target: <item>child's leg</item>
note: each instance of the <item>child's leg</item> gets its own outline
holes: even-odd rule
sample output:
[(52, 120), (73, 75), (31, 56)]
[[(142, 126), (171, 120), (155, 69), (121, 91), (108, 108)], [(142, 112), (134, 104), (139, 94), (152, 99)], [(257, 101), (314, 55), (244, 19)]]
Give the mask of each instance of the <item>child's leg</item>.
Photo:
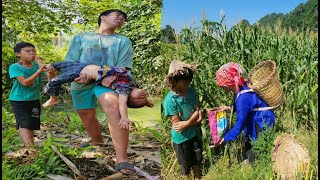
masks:
[(192, 168), (195, 180), (196, 179), (200, 179), (200, 166), (199, 165), (196, 165), (192, 166)]
[[(61, 62), (60, 63), (56, 63), (52, 64), (52, 67), (63, 73), (48, 81), (48, 82), (44, 89), (44, 92), (49, 94), (51, 98), (42, 105), (45, 108), (52, 106), (56, 104), (59, 104), (60, 102), (58, 99), (59, 92), (62, 85), (63, 84), (65, 83), (74, 81), (75, 78), (79, 76), (79, 72), (80, 72), (83, 65), (82, 66), (76, 65), (78, 64)], [(71, 67), (74, 65), (76, 67)]]
[(22, 139), (25, 146), (28, 147), (32, 146), (34, 145), (34, 141), (33, 137), (34, 133), (34, 130), (30, 130), (25, 128), (19, 128), (20, 135)]
[(189, 180), (189, 174), (185, 175), (184, 176), (184, 180)]
[[(127, 129), (129, 128), (129, 124), (130, 120), (128, 119), (127, 106), (127, 101), (128, 97), (127, 96), (123, 94), (119, 94), (119, 111), (121, 116), (119, 124), (120, 127), (123, 128)], [(118, 90), (117, 88), (116, 92)]]
[(46, 108), (60, 103), (60, 99), (59, 101), (58, 96), (50, 96), (50, 99), (48, 100), (43, 104), (41, 105), (45, 108)]

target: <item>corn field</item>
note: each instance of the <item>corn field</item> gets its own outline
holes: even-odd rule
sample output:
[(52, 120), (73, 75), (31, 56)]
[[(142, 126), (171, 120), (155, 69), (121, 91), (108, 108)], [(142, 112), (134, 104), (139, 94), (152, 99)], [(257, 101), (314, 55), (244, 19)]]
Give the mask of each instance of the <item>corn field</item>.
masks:
[[(222, 105), (231, 105), (233, 97), (225, 93), (215, 82), (215, 73), (221, 65), (231, 61), (241, 64), (245, 72), (244, 76), (245, 78), (253, 67), (260, 62), (268, 59), (275, 61), (280, 80), (283, 86), (285, 96), (285, 100), (283, 105), (275, 111), (276, 115), (276, 128), (278, 128), (278, 132), (286, 132), (298, 135), (298, 139), (308, 148), (311, 158), (311, 166), (308, 179), (318, 179), (318, 156), (317, 143), (318, 125), (318, 34), (309, 31), (299, 32), (295, 32), (290, 29), (282, 29), (279, 23), (274, 29), (263, 28), (258, 25), (249, 27), (241, 25), (235, 26), (230, 30), (227, 30), (223, 22), (211, 22), (206, 20), (202, 20), (202, 24), (200, 28), (193, 28), (183, 29), (180, 34), (176, 34), (176, 44), (163, 44), (161, 54), (164, 67), (162, 77), (164, 78), (168, 71), (169, 63), (175, 59), (198, 65), (192, 84), (197, 91), (200, 98), (200, 107), (205, 108), (216, 107)], [(272, 173), (271, 162), (268, 164), (260, 164), (245, 170), (237, 165), (241, 159), (237, 154), (241, 154), (243, 147), (240, 146), (242, 135), (235, 142), (229, 143), (217, 150), (210, 149), (208, 145), (211, 139), (208, 126), (207, 119), (204, 119), (202, 123), (202, 140), (204, 143), (204, 160), (202, 170), (204, 174), (210, 179), (273, 179), (277, 177)], [(162, 156), (162, 174), (165, 179), (180, 178), (179, 167), (172, 157), (174, 154), (170, 144), (170, 133), (171, 123), (166, 117), (162, 117), (163, 121), (163, 130), (166, 135), (163, 139)], [(266, 170), (259, 169), (257, 173), (253, 168), (263, 167)], [(162, 93), (164, 97), (167, 92), (166, 88)], [(235, 118), (231, 118), (231, 124), (234, 124)], [(247, 171), (247, 176), (243, 175), (242, 171)], [(210, 174), (215, 174), (215, 176), (210, 176)]]

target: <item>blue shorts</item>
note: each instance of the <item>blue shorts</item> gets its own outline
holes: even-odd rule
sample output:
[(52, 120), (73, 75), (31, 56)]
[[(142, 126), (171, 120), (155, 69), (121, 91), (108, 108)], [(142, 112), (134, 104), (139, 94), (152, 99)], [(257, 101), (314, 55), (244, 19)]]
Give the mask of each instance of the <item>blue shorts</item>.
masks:
[(97, 106), (97, 98), (104, 93), (110, 92), (114, 93), (114, 91), (113, 89), (102, 86), (95, 86), (93, 87), (88, 89), (82, 90), (71, 90), (71, 93), (73, 105), (76, 110), (85, 109), (96, 108)]

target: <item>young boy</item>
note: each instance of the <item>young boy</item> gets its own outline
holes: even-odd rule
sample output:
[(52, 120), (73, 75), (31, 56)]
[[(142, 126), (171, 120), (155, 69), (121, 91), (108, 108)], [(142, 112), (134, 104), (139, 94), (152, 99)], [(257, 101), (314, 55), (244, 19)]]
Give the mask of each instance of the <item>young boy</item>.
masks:
[[(30, 43), (26, 42), (19, 42), (14, 46), (14, 51), (19, 60), (17, 63), (10, 65), (9, 70), (9, 76), (14, 82), (9, 96), (9, 100), (16, 120), (16, 128), (19, 129), (19, 132), (24, 144), (24, 146), (29, 147), (34, 145), (33, 134), (34, 136), (34, 130), (40, 130), (40, 78), (41, 74), (45, 71), (44, 67), (39, 68), (38, 64), (34, 62), (36, 58), (36, 50), (34, 45)], [(37, 58), (39, 62), (43, 61), (42, 58)]]
[(200, 142), (196, 135), (196, 127), (202, 120), (202, 113), (199, 109), (199, 102), (197, 94), (195, 90), (189, 86), (192, 80), (195, 68), (191, 65), (186, 64), (180, 61), (173, 60), (170, 65), (169, 69), (169, 73), (166, 78), (166, 83), (167, 87), (171, 90), (166, 96), (164, 100), (163, 104), (165, 115), (169, 117), (172, 124), (172, 140), (173, 148), (176, 154), (177, 159), (180, 165), (182, 174), (186, 180), (189, 179), (190, 170), (193, 169), (194, 179), (200, 179), (200, 164), (202, 156), (202, 151), (200, 146)]
[[(113, 66), (111, 67), (105, 66), (89, 65), (85, 63), (67, 61), (50, 64), (42, 64), (39, 61), (39, 65), (44, 67), (49, 70), (50, 70), (48, 74), (52, 74), (53, 70), (57, 71), (61, 73), (60, 75), (52, 79), (50, 79), (45, 88), (46, 93), (50, 94), (50, 99), (41, 106), (45, 107), (49, 107), (59, 103), (60, 102), (58, 98), (60, 88), (63, 83), (70, 82), (74, 81), (78, 76), (86, 74), (90, 80), (95, 80), (97, 85), (104, 85), (103, 80), (108, 77), (113, 76), (116, 78), (112, 85), (113, 89), (115, 89), (115, 93), (119, 96), (119, 109), (121, 117), (119, 124), (120, 127), (128, 129), (129, 127), (129, 121), (127, 113), (127, 105), (128, 97), (131, 91), (135, 90), (136, 91), (138, 90), (136, 82), (129, 72), (126, 71), (126, 68)], [(148, 100), (146, 95), (143, 90), (139, 92), (139, 97), (145, 97), (145, 106), (153, 107), (153, 104)]]

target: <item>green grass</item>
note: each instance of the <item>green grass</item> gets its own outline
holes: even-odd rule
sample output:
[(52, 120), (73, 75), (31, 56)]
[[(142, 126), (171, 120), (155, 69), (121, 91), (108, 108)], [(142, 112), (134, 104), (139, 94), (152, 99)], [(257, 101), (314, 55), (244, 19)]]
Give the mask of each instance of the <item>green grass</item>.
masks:
[(161, 119), (161, 111), (160, 113), (161, 107), (161, 98), (159, 97), (151, 97), (151, 99), (155, 106), (152, 108), (146, 107), (135, 109), (129, 108), (128, 111), (129, 119), (135, 123), (137, 125), (144, 127), (152, 127), (158, 125)]

